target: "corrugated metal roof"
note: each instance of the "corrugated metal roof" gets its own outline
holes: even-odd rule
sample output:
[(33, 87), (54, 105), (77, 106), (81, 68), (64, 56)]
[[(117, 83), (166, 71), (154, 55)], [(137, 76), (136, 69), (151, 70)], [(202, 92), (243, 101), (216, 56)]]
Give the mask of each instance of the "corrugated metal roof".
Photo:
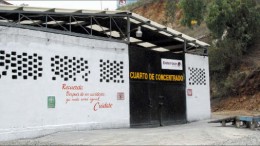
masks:
[[(210, 45), (204, 42), (198, 40), (194, 38), (184, 34), (175, 30), (173, 30), (173, 29), (162, 25), (148, 19), (144, 17), (134, 13), (132, 13), (132, 16), (136, 18), (140, 19), (144, 21), (148, 21), (148, 22), (150, 21), (151, 26), (154, 26), (154, 28), (157, 27), (163, 29), (165, 29), (164, 34), (168, 36), (171, 34), (174, 34), (176, 36), (182, 36), (178, 38), (182, 38), (185, 39), (189, 41), (193, 41), (193, 42), (195, 41), (198, 45), (203, 46), (205, 47), (210, 46)], [(167, 33), (168, 32), (170, 33)]]
[[(19, 21), (19, 25), (23, 25), (40, 26), (42, 25), (49, 26), (53, 29), (53, 28), (58, 29), (51, 25), (58, 25), (63, 28), (67, 31), (69, 26), (70, 32), (72, 27), (78, 33), (85, 33), (93, 35), (97, 35), (103, 37), (111, 37), (115, 39), (121, 39), (122, 36), (128, 36), (122, 32), (127, 28), (128, 19), (131, 26), (129, 26), (132, 30), (129, 32), (130, 38), (129, 42), (135, 44), (154, 50), (161, 50), (165, 51), (165, 49), (172, 50), (177, 52), (181, 49), (176, 47), (186, 41), (188, 45), (195, 48), (200, 47), (205, 48), (210, 45), (206, 43), (165, 26), (157, 23), (148, 19), (137, 14), (126, 11), (106, 11), (78, 9), (47, 8), (35, 7), (4, 6), (0, 6), (0, 21), (2, 22), (15, 23), (15, 14), (23, 14), (23, 18), (27, 18), (21, 22)], [(134, 30), (141, 25), (144, 36), (145, 37), (139, 38), (134, 37)], [(43, 15), (58, 17), (56, 21), (54, 18), (49, 19), (44, 22)], [(68, 16), (75, 16), (74, 20), (69, 20)], [(171, 44), (177, 43), (175, 47)], [(83, 29), (85, 31), (80, 31), (79, 29)], [(114, 15), (117, 18), (113, 18)], [(92, 34), (92, 30), (95, 31)], [(28, 14), (28, 16), (24, 15)]]
[(113, 14), (124, 13), (128, 13), (130, 12), (124, 11), (111, 11), (95, 10), (79, 9), (73, 9), (57, 8), (51, 8), (37, 7), (33, 7), (25, 6), (21, 7), (21, 6), (8, 5), (8, 6), (5, 5), (3, 6), (4, 5), (0, 6), (0, 10), (6, 10), (13, 11), (18, 10), (22, 11), (37, 12), (48, 12), (65, 13), (75, 13), (92, 14), (97, 14), (101, 13), (106, 14)]

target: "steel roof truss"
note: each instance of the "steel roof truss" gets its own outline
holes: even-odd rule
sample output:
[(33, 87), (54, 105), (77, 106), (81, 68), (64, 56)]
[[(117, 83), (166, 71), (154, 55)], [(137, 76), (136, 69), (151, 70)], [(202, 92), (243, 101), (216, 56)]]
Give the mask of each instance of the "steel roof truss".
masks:
[[(68, 29), (63, 26), (52, 17), (50, 15), (46, 15), (46, 17), (47, 17), (54, 21), (55, 22), (57, 22), (55, 23), (66, 31), (70, 31)], [(46, 25), (48, 25), (47, 22), (46, 20)]]
[(23, 15), (22, 16), (21, 20), (19, 17), (19, 25), (21, 22), (22, 18), (25, 18), (28, 20), (31, 20), (29, 21), (33, 22), (33, 24), (35, 24), (39, 26), (40, 27), (44, 27), (38, 23), (40, 22), (37, 22), (22, 14), (19, 15), (19, 16)]
[[(124, 38), (126, 38), (126, 36), (122, 31), (120, 27), (118, 25), (114, 19), (114, 18), (111, 17), (112, 20), (119, 31), (121, 35), (123, 35)], [(110, 27), (112, 24), (113, 23), (110, 23)], [(110, 28), (110, 30), (111, 30), (111, 29)]]
[(109, 37), (106, 33), (102, 26), (100, 24), (96, 19), (94, 16), (93, 19), (96, 23), (96, 24), (100, 25), (99, 26), (102, 30), (104, 34), (106, 34), (107, 37)]
[[(72, 18), (73, 18), (76, 23), (88, 34), (90, 34), (88, 30), (79, 23), (78, 23), (77, 19), (73, 16), (70, 16), (70, 18)], [(70, 26), (70, 30), (71, 32), (71, 27), (72, 26)], [(70, 19), (70, 21), (72, 20)], [(70, 24), (71, 25), (71, 22), (70, 23)]]

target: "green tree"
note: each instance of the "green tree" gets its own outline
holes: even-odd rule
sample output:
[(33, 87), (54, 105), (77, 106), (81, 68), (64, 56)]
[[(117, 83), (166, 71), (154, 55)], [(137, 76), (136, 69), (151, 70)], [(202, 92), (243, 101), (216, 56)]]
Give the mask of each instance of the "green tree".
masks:
[(249, 45), (251, 45), (255, 37), (259, 36), (259, 31), (258, 26), (259, 28), (260, 20), (259, 9), (255, 0), (217, 0), (213, 2), (209, 7), (209, 11), (207, 16), (206, 21), (208, 28), (212, 31), (213, 37), (217, 40), (210, 54), (210, 60), (211, 72), (229, 72), (230, 69), (234, 68), (239, 61), (239, 59), (243, 54), (247, 52)]
[(177, 7), (178, 0), (168, 0), (166, 1), (166, 5), (165, 7), (166, 11), (165, 16), (166, 14), (166, 19), (167, 23), (171, 23), (174, 22), (175, 18), (175, 15)]
[(259, 32), (259, 29), (256, 29), (259, 27), (260, 21), (259, 13), (260, 13), (259, 9), (257, 6), (256, 0), (215, 0), (209, 7), (209, 12), (206, 21), (208, 27), (211, 31), (213, 35), (216, 39), (222, 40), (226, 38), (239, 41), (243, 50), (241, 51), (246, 52), (247, 50), (248, 45), (250, 45)]
[(183, 16), (181, 20), (181, 24), (190, 28), (194, 27), (193, 26), (192, 22), (196, 22), (197, 26), (198, 24), (199, 26), (204, 19), (204, 16), (206, 8), (207, 0), (180, 0), (179, 5), (180, 7), (183, 11)]
[[(223, 96), (232, 94), (233, 90), (232, 90), (236, 83), (236, 79), (237, 80), (241, 79), (238, 77), (233, 77), (242, 57), (242, 55), (248, 51), (249, 46), (253, 43), (255, 38), (259, 35), (260, 13), (259, 9), (259, 5), (256, 0), (215, 0), (210, 4), (208, 8), (208, 12), (206, 18), (206, 23), (208, 27), (216, 41), (214, 42), (212, 46), (209, 50), (209, 59), (211, 76), (212, 82), (217, 82), (217, 91), (215, 96), (223, 97)], [(241, 74), (236, 74), (239, 76)]]

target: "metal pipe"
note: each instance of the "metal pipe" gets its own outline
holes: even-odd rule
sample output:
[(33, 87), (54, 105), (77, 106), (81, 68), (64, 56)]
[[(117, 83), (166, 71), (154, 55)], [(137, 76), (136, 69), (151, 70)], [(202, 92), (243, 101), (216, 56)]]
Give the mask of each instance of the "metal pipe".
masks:
[(112, 17), (108, 17), (110, 18), (110, 38), (111, 38), (112, 32), (112, 22), (111, 21), (112, 21), (111, 18)]
[(93, 34), (93, 28), (92, 30), (93, 20), (92, 21), (93, 17), (91, 16), (91, 37)]
[(130, 23), (130, 19), (128, 15), (127, 18), (127, 40), (129, 44), (130, 42), (130, 26), (131, 28)]
[(69, 21), (69, 30), (71, 33), (71, 18), (72, 16), (70, 14)]
[[(14, 11), (7, 10), (0, 10), (0, 13), (10, 13), (12, 14), (17, 13), (21, 13), (21, 12), (25, 14), (27, 13), (30, 14), (38, 14), (53, 15), (63, 15), (65, 16), (69, 14), (65, 12), (64, 13), (60, 12), (43, 12), (27, 11), (23, 11), (13, 10)], [(119, 17), (126, 17), (130, 14), (122, 14), (124, 12), (120, 12), (121, 14), (116, 14), (118, 13), (113, 14), (109, 14), (97, 13), (76, 13), (75, 16), (90, 16), (88, 15), (95, 16), (103, 16), (108, 17), (106, 16)]]
[(45, 27), (48, 28), (47, 21), (48, 23), (48, 15), (46, 15), (45, 18)]
[(184, 40), (184, 50), (183, 50), (185, 54), (187, 51), (187, 40)]
[(20, 20), (21, 14), (19, 12), (18, 17), (18, 24), (20, 24)]

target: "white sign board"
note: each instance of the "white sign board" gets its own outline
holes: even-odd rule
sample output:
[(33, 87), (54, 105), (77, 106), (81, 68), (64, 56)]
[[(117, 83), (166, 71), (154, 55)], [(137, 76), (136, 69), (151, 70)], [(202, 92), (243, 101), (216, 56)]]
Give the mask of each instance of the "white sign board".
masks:
[(183, 67), (182, 60), (167, 59), (162, 58), (161, 61), (161, 67), (162, 69), (175, 70), (183, 70)]

